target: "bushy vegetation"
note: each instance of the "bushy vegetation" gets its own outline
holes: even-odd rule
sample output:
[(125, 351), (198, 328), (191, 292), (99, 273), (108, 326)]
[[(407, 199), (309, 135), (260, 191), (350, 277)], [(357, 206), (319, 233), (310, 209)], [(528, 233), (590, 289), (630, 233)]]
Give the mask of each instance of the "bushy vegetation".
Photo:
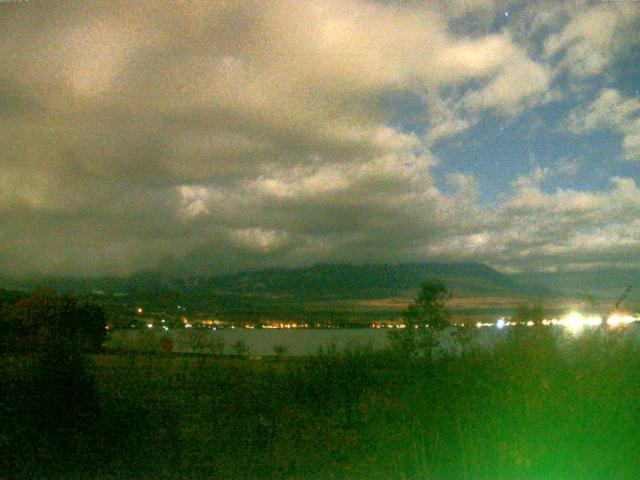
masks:
[[(136, 352), (126, 355), (86, 354), (86, 343), (74, 340), (81, 334), (74, 330), (61, 330), (70, 340), (63, 340), (57, 335), (36, 335), (39, 341), (4, 353), (0, 360), (0, 477), (82, 479), (106, 478), (319, 479), (636, 479), (640, 473), (640, 411), (635, 403), (640, 394), (640, 357), (633, 324), (625, 330), (592, 329), (576, 337), (561, 337), (563, 330), (539, 326), (504, 329), (493, 349), (482, 349), (472, 338), (478, 330), (459, 330), (454, 337), (463, 344), (458, 355), (442, 353), (435, 357), (427, 324), (435, 331), (446, 325), (445, 288), (425, 285), (405, 318), (419, 327), (404, 331), (418, 348), (409, 352), (400, 342), (387, 352), (355, 347), (342, 351), (330, 346), (307, 358), (290, 357), (279, 347), (272, 358), (250, 360), (242, 343), (231, 346), (236, 356), (225, 358), (202, 354), (212, 346), (198, 345), (200, 354), (184, 355)], [(18, 315), (28, 327), (38, 311), (52, 318), (78, 310), (67, 298), (15, 298)]]
[(640, 392), (640, 359), (633, 343), (613, 331), (585, 333), (559, 350), (553, 329), (524, 328), (511, 330), (493, 351), (470, 350), (462, 357), (445, 357), (435, 361), (360, 348), (342, 352), (329, 348), (312, 357), (253, 361), (168, 355), (140, 355), (133, 366), (123, 355), (96, 355), (84, 368), (74, 398), (61, 398), (62, 392), (55, 392), (60, 378), (33, 368), (23, 357), (4, 358), (2, 384), (4, 403), (0, 436), (4, 470), (16, 477), (107, 478), (293, 478), (397, 479), (638, 478), (640, 463), (636, 453), (640, 445), (640, 412), (635, 404)]
[[(95, 385), (91, 364), (86, 357), (87, 353), (100, 351), (105, 334), (105, 318), (101, 307), (88, 303), (79, 303), (71, 296), (60, 296), (52, 291), (38, 291), (29, 295), (4, 295), (0, 315), (0, 347), (2, 367), (0, 386), (0, 471), (16, 475), (25, 472), (43, 477), (53, 475), (59, 470), (66, 472), (68, 464), (89, 461), (91, 456), (84, 446), (85, 439), (92, 438), (96, 423), (100, 418), (99, 406), (100, 400)], [(46, 464), (47, 470), (40, 470)]]
[(62, 351), (85, 352), (99, 352), (106, 333), (106, 324), (104, 312), (100, 306), (90, 303), (80, 303), (71, 295), (59, 295), (49, 290), (40, 290), (28, 295), (14, 295), (12, 299), (3, 303), (0, 313), (0, 349), (7, 352), (18, 352), (30, 354), (53, 353)]

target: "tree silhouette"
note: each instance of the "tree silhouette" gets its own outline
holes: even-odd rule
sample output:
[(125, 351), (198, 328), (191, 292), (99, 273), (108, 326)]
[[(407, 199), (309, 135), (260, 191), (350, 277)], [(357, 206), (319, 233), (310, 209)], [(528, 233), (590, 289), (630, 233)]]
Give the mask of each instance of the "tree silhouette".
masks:
[(541, 324), (544, 319), (546, 315), (544, 305), (542, 298), (538, 298), (536, 302), (531, 306), (530, 313), (530, 319), (536, 324)]
[(518, 322), (524, 323), (528, 322), (531, 318), (531, 312), (528, 306), (523, 303), (517, 305), (513, 318), (513, 319)]
[(31, 441), (42, 442), (63, 459), (72, 454), (74, 442), (91, 434), (98, 411), (97, 389), (91, 366), (91, 361), (84, 353), (99, 351), (106, 332), (105, 316), (101, 307), (88, 303), (79, 304), (73, 297), (67, 295), (61, 296), (50, 290), (41, 290), (20, 298), (7, 310), (0, 323), (3, 347), (14, 355), (21, 355), (26, 374), (20, 377), (18, 382), (21, 421), (30, 426)]
[(404, 313), (404, 317), (408, 326), (430, 327), (436, 329), (441, 329), (449, 326), (449, 319), (450, 315), (445, 304), (446, 300), (450, 298), (450, 294), (445, 284), (438, 281), (427, 281), (422, 283), (420, 291), (415, 300), (409, 305)]
[(446, 307), (446, 300), (451, 296), (445, 284), (439, 281), (426, 281), (422, 283), (419, 294), (403, 313), (405, 329), (392, 331), (390, 337), (393, 349), (403, 354), (411, 356), (424, 356), (427, 360), (432, 360), (432, 353), (436, 343), (436, 336), (437, 332), (449, 326), (450, 313)]
[(21, 352), (32, 353), (58, 351), (98, 352), (106, 335), (106, 324), (104, 312), (100, 306), (89, 303), (80, 304), (72, 297), (67, 295), (61, 296), (50, 290), (40, 290), (19, 299), (10, 309), (2, 321), (3, 344), (6, 349)]

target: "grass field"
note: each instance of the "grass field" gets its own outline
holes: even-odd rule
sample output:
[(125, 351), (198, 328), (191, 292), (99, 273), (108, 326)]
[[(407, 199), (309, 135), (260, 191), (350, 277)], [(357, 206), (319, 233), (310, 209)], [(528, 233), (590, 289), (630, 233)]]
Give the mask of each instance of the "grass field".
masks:
[(640, 408), (640, 357), (634, 345), (614, 331), (587, 333), (558, 350), (550, 329), (516, 329), (492, 352), (471, 351), (461, 358), (445, 358), (431, 365), (420, 359), (399, 358), (391, 352), (329, 351), (315, 357), (255, 360), (184, 356), (120, 355), (43, 359), (6, 357), (2, 359), (0, 448), (4, 478), (363, 479), (636, 479), (640, 474)]

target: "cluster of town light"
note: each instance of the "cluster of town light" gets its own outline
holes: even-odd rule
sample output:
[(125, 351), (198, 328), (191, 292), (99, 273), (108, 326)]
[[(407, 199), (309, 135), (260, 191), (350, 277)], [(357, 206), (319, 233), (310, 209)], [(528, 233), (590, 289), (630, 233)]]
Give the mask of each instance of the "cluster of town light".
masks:
[[(542, 320), (542, 324), (546, 326), (553, 325), (559, 325), (564, 327), (575, 334), (586, 327), (596, 327), (601, 325), (605, 322), (601, 316), (593, 315), (583, 315), (577, 312), (572, 312), (558, 319), (546, 319)], [(614, 313), (607, 317), (606, 321), (606, 325), (612, 328), (622, 327), (635, 322), (640, 322), (640, 316), (635, 317), (630, 315)], [(485, 323), (479, 322), (475, 325), (479, 328), (496, 326), (494, 327), (501, 329), (510, 326), (522, 325), (533, 326), (534, 322), (530, 321), (526, 322), (517, 322), (509, 321), (504, 318), (500, 318), (494, 323)]]
[[(583, 315), (575, 311), (556, 319), (545, 319), (541, 321), (542, 325), (547, 326), (559, 325), (564, 327), (571, 332), (578, 333), (586, 327), (596, 327), (602, 325), (604, 321), (602, 316), (594, 315)], [(635, 322), (640, 322), (640, 315), (635, 317), (627, 314), (613, 313), (606, 318), (606, 325), (611, 328), (623, 327)], [(522, 325), (530, 327), (534, 326), (534, 321), (522, 322), (513, 321), (502, 317), (493, 322), (477, 322), (475, 326), (479, 328), (488, 327), (494, 327), (501, 329), (506, 327)], [(300, 324), (294, 323), (266, 323), (263, 328), (289, 329), (304, 328), (309, 328), (309, 325), (305, 323)], [(372, 323), (371, 327), (375, 329), (386, 328), (398, 328), (402, 329), (408, 327), (403, 323), (393, 323)], [(183, 315), (181, 319), (184, 328), (192, 328), (192, 323)], [(204, 320), (199, 323), (207, 326), (218, 325), (220, 321)], [(136, 313), (142, 314), (144, 310), (140, 307), (136, 307)], [(243, 325), (245, 329), (252, 329), (255, 327), (250, 324)], [(146, 323), (147, 328), (154, 328), (154, 323)], [(161, 328), (166, 331), (170, 329), (165, 325), (161, 325)], [(178, 306), (178, 309), (186, 309), (186, 307)], [(166, 320), (162, 319), (160, 323), (164, 324)], [(320, 327), (319, 323), (315, 326)], [(419, 328), (416, 324), (415, 328)]]

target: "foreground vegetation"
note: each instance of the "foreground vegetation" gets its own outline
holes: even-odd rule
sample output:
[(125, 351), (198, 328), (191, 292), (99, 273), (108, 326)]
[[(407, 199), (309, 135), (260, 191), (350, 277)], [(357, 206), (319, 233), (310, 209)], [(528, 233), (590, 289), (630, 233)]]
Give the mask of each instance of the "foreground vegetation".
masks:
[(640, 394), (640, 358), (629, 336), (594, 329), (558, 350), (550, 328), (516, 329), (492, 351), (469, 351), (461, 358), (428, 359), (359, 349), (346, 352), (326, 351), (315, 357), (266, 359), (259, 361), (184, 356), (39, 354), (3, 356), (1, 369), (0, 470), (9, 478), (120, 478), (429, 479), (604, 479), (633, 479), (640, 475), (640, 411), (635, 403)]

